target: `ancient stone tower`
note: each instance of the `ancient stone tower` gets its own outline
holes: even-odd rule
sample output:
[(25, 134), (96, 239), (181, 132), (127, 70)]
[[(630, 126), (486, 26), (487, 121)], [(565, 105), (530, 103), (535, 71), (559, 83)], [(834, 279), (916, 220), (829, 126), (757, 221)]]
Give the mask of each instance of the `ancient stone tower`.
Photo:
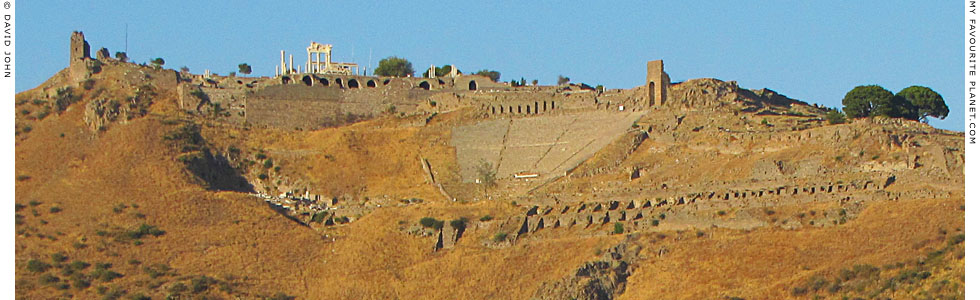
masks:
[(76, 31), (71, 34), (70, 42), (69, 79), (74, 82), (80, 82), (89, 78), (91, 74), (89, 66), (92, 62), (90, 55), (90, 46), (85, 40), (83, 33), (79, 31)]
[(82, 61), (86, 58), (90, 58), (90, 47), (86, 40), (85, 42), (84, 34), (79, 31), (74, 31), (71, 36), (70, 61), (70, 65)]
[(654, 61), (648, 61), (647, 66), (647, 84), (649, 91), (649, 106), (663, 106), (667, 99), (667, 89), (670, 82), (669, 76), (664, 71), (663, 60), (656, 60)]

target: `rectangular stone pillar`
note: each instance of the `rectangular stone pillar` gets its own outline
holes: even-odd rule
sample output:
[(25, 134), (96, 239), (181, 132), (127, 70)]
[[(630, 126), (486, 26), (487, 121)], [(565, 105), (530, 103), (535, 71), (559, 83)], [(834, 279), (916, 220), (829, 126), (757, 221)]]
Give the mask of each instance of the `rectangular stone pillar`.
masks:
[(667, 99), (667, 89), (670, 82), (669, 76), (664, 71), (663, 60), (656, 60), (654, 61), (648, 61), (647, 66), (647, 78), (646, 83), (648, 90), (648, 94), (649, 100), (648, 105), (653, 106), (663, 106)]

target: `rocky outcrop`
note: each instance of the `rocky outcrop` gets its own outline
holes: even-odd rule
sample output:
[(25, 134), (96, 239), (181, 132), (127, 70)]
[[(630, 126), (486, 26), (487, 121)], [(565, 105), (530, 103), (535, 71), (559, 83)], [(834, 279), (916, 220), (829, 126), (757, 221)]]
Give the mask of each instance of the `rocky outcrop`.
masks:
[(84, 121), (93, 131), (106, 130), (109, 124), (117, 120), (121, 111), (121, 105), (118, 101), (105, 99), (100, 99), (91, 101), (85, 106)]
[(600, 300), (613, 299), (625, 291), (627, 279), (631, 274), (633, 266), (639, 259), (638, 255), (641, 247), (630, 242), (632, 238), (628, 237), (624, 241), (612, 248), (605, 251), (598, 260), (588, 262), (579, 267), (573, 274), (553, 282), (546, 282), (536, 291), (532, 299), (581, 299)]

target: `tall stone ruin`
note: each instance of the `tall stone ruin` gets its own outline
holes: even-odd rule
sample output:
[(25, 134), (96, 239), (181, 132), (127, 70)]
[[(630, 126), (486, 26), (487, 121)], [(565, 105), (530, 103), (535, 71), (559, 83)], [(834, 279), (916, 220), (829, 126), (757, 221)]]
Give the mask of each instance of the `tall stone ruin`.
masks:
[(670, 82), (668, 74), (664, 72), (663, 60), (655, 60), (653, 61), (648, 61), (647, 66), (647, 85), (649, 93), (649, 106), (663, 106), (667, 99), (667, 89)]
[(90, 75), (88, 65), (91, 59), (90, 52), (90, 47), (84, 37), (83, 33), (79, 31), (74, 31), (71, 36), (70, 41), (70, 50), (69, 73), (70, 80), (74, 82), (79, 82), (87, 79)]
[(79, 31), (74, 31), (71, 36), (70, 61), (70, 65), (78, 63), (83, 61), (87, 58), (90, 58), (90, 47), (84, 37), (83, 33)]

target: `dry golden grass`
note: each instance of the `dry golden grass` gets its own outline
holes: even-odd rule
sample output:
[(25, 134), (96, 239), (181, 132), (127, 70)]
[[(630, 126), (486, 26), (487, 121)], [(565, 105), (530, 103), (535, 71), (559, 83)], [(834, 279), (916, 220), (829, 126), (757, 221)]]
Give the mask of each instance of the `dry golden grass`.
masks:
[[(414, 299), (453, 298), (526, 299), (544, 283), (567, 277), (585, 262), (597, 259), (596, 254), (624, 240), (622, 235), (585, 235), (559, 227), (543, 237), (522, 238), (515, 243), (486, 246), (497, 232), (514, 233), (508, 220), (527, 209), (509, 204), (510, 200), (470, 202), (446, 200), (436, 188), (427, 183), (418, 157), (428, 158), (437, 179), (462, 200), (481, 193), (476, 185), (460, 184), (454, 150), (448, 143), (451, 126), (471, 120), (466, 110), (437, 116), (423, 127), (415, 119), (390, 116), (342, 127), (308, 131), (244, 128), (202, 120), (202, 134), (219, 152), (233, 145), (251, 155), (263, 149), (285, 173), (320, 194), (389, 199), (423, 198), (424, 204), (404, 206), (390, 205), (374, 209), (353, 223), (327, 228), (307, 228), (274, 212), (260, 199), (241, 193), (208, 191), (194, 180), (162, 137), (174, 127), (162, 120), (179, 118), (172, 92), (162, 91), (147, 116), (94, 133), (83, 123), (83, 105), (95, 95), (89, 93), (66, 112), (38, 120), (17, 119), (34, 125), (32, 131), (17, 137), (16, 174), (30, 177), (16, 183), (15, 201), (21, 205), (16, 246), (17, 297), (25, 299), (52, 299), (67, 293), (82, 299), (100, 298), (98, 286), (125, 288), (128, 293), (163, 298), (172, 283), (203, 274), (235, 285), (231, 293), (214, 288), (202, 293), (217, 298), (256, 298), (282, 292), (303, 299)], [(749, 232), (711, 229), (700, 239), (693, 232), (667, 233), (668, 238), (660, 241), (655, 234), (640, 234), (644, 260), (636, 262), (623, 299), (711, 299), (734, 296), (756, 299), (784, 299), (792, 289), (814, 275), (827, 275), (856, 264), (880, 265), (915, 259), (945, 244), (940, 228), (953, 234), (963, 227), (962, 198), (919, 201), (883, 201), (870, 203), (856, 219), (840, 226), (794, 230), (760, 229)], [(685, 145), (670, 155), (646, 151), (661, 142), (650, 139), (621, 164), (654, 166), (659, 171), (630, 185), (648, 185), (665, 180), (691, 184), (745, 178), (758, 160), (797, 160), (818, 155), (824, 168), (849, 163), (830, 159), (833, 145), (737, 155), (709, 153)], [(42, 273), (26, 271), (29, 259), (48, 260), (54, 252), (63, 252), (72, 260), (110, 264), (124, 276), (109, 283), (94, 281), (91, 288), (61, 290), (38, 282)], [(435, 238), (414, 235), (402, 229), (417, 223), (422, 216), (448, 220), (466, 216), (470, 224), (456, 247), (433, 252)], [(560, 181), (544, 191), (589, 191), (595, 182), (622, 181), (623, 174), (614, 172)], [(92, 91), (104, 88), (102, 95), (125, 96), (121, 72), (108, 67)], [(108, 234), (133, 229), (146, 222), (167, 232), (159, 237), (117, 241)], [(141, 268), (158, 262), (172, 267), (178, 275), (152, 279)], [(855, 139), (847, 147), (885, 147), (876, 141)], [(39, 88), (18, 95), (18, 100), (32, 99), (45, 89)], [(961, 262), (954, 262), (947, 277), (954, 278), (963, 267)], [(43, 86), (57, 87), (65, 79), (61, 73)], [(597, 156), (619, 158), (614, 147)], [(495, 218), (488, 222), (477, 221), (486, 214)], [(663, 257), (657, 257), (662, 246), (669, 250)]]

